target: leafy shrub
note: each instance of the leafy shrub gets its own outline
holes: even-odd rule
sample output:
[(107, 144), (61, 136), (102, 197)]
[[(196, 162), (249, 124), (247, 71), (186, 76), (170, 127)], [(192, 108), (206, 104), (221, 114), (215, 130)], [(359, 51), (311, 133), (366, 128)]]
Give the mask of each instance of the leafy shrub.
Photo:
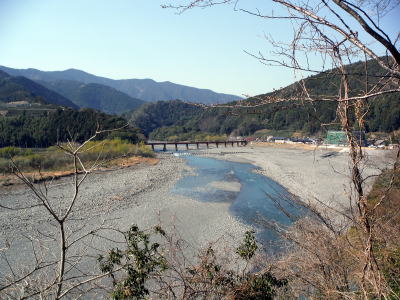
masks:
[[(103, 273), (108, 273), (112, 272), (117, 268), (122, 268), (125, 274), (124, 278), (118, 282), (114, 281), (114, 290), (111, 297), (116, 300), (125, 299), (144, 299), (149, 292), (145, 285), (153, 272), (163, 271), (167, 269), (167, 262), (159, 250), (160, 244), (150, 242), (150, 234), (140, 230), (135, 224), (126, 232), (125, 237), (128, 248), (124, 251), (117, 249), (112, 249), (106, 257), (101, 256), (98, 258), (100, 269)], [(162, 235), (162, 231), (155, 229), (154, 234)]]
[[(175, 241), (158, 226), (151, 232), (146, 233), (134, 225), (125, 235), (126, 243), (125, 250), (113, 249), (108, 253), (107, 257), (100, 256), (98, 260), (101, 272), (108, 273), (113, 280), (113, 287), (112, 298), (117, 300), (124, 299), (147, 299), (151, 292), (147, 289), (148, 284), (152, 284), (158, 299), (169, 298), (172, 294), (173, 298), (184, 299), (229, 299), (236, 300), (255, 299), (272, 300), (277, 294), (278, 289), (285, 288), (288, 282), (284, 279), (278, 279), (268, 271), (256, 273), (246, 271), (247, 267), (242, 270), (230, 270), (223, 262), (223, 258), (218, 255), (211, 246), (198, 253), (198, 263), (183, 264), (176, 258), (182, 255), (175, 247), (183, 241), (179, 240)], [(244, 240), (238, 247), (239, 256), (248, 262), (254, 255), (258, 247), (255, 240), (254, 231), (247, 231)], [(150, 241), (155, 239), (159, 241), (161, 237), (167, 241), (166, 245)]]
[(10, 146), (8, 147), (6, 147), (0, 148), (0, 158), (6, 158), (8, 159), (18, 155), (21, 156), (33, 154), (31, 149), (24, 149), (16, 147)]
[(240, 246), (236, 249), (236, 253), (243, 259), (247, 261), (251, 259), (255, 254), (258, 248), (256, 241), (255, 235), (255, 231), (251, 230), (250, 231), (246, 231), (244, 240)]
[(0, 158), (0, 173), (8, 173), (10, 169), (10, 161), (8, 159)]
[(236, 286), (231, 291), (228, 298), (234, 300), (269, 300), (275, 299), (277, 289), (285, 287), (288, 283), (286, 279), (278, 279), (269, 272), (265, 272), (260, 274), (248, 275), (242, 278)]
[(400, 248), (395, 249), (387, 251), (380, 251), (379, 256), (380, 264), (382, 268), (383, 274), (391, 290), (393, 295), (393, 299), (399, 299), (394, 296), (396, 295), (400, 295), (400, 281), (399, 277), (400, 271)]

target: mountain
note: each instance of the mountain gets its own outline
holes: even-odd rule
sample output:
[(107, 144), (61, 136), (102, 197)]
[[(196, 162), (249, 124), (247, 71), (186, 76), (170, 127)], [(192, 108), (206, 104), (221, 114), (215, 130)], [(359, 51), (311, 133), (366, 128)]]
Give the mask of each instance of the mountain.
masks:
[(0, 71), (0, 79), (6, 78), (11, 76), (5, 72), (1, 70)]
[(80, 82), (68, 80), (57, 80), (48, 82), (44, 81), (38, 81), (43, 85), (50, 89), (55, 91), (69, 99), (75, 104), (80, 107), (92, 108), (110, 114), (120, 114), (124, 112), (138, 108), (138, 107), (146, 102), (131, 97), (115, 89), (101, 84), (92, 83), (86, 84)]
[[(211, 107), (205, 108), (176, 101), (148, 103), (136, 111), (124, 115), (130, 122), (141, 128), (146, 135), (153, 139), (162, 140), (172, 136), (182, 139), (190, 139), (198, 133), (246, 135), (250, 135), (259, 130), (265, 129), (270, 132), (284, 131), (288, 135), (295, 133), (303, 135), (324, 135), (323, 129), (341, 129), (336, 120), (337, 101), (322, 101), (304, 105), (298, 101), (272, 103), (254, 108), (234, 107), (238, 102), (232, 102), (220, 107)], [(391, 132), (400, 129), (400, 93), (381, 96), (368, 100), (369, 112), (366, 117), (366, 131), (373, 131)], [(312, 95), (324, 95), (335, 97), (340, 79), (337, 70), (330, 70), (305, 79), (304, 84)], [(259, 104), (261, 99), (272, 98), (282, 98), (289, 99), (294, 97), (299, 98), (305, 97), (301, 84), (297, 82), (274, 92), (247, 99), (241, 103)], [(347, 66), (352, 95), (362, 94), (364, 88), (364, 63), (356, 63)], [(377, 63), (370, 61), (368, 65), (369, 82), (371, 86), (377, 83), (384, 73)], [(323, 127), (322, 124), (331, 124)]]
[(90, 74), (80, 70), (70, 69), (63, 71), (42, 71), (34, 69), (16, 69), (0, 66), (0, 69), (14, 76), (24, 76), (33, 80), (51, 82), (61, 80), (68, 80), (81, 82), (86, 84), (95, 83), (109, 86), (134, 98), (140, 99), (151, 102), (153, 101), (179, 99), (186, 101), (197, 103), (211, 104), (224, 103), (241, 99), (240, 97), (233, 95), (217, 93), (207, 89), (201, 89), (177, 84), (170, 82), (157, 82), (151, 79), (131, 79), (115, 80)]
[(54, 104), (59, 106), (63, 106), (73, 108), (77, 108), (79, 107), (66, 98), (51, 90), (27, 78), (20, 76), (12, 76), (0, 70), (0, 102), (6, 103), (17, 102), (21, 103), (22, 102), (44, 104)]
[[(29, 147), (47, 147), (58, 142), (65, 142), (72, 139), (78, 142), (82, 142), (92, 136), (100, 124), (101, 129), (111, 129), (122, 128), (119, 130), (111, 133), (112, 136), (130, 140), (136, 144), (144, 138), (139, 129), (131, 126), (126, 126), (126, 120), (120, 117), (110, 115), (91, 109), (78, 109), (79, 107), (63, 96), (31, 80), (21, 76), (11, 76), (5, 72), (0, 70), (0, 147), (10, 146)], [(77, 89), (78, 96), (81, 93), (95, 94), (99, 91), (108, 99), (113, 100), (112, 95), (121, 100), (123, 105), (129, 104), (132, 98), (115, 90), (108, 87), (94, 87), (94, 92), (90, 92), (91, 86), (87, 89)], [(102, 99), (100, 95), (98, 103), (102, 104)], [(142, 104), (133, 101), (136, 106)], [(83, 100), (89, 98), (83, 95)], [(123, 96), (127, 101), (122, 101)]]

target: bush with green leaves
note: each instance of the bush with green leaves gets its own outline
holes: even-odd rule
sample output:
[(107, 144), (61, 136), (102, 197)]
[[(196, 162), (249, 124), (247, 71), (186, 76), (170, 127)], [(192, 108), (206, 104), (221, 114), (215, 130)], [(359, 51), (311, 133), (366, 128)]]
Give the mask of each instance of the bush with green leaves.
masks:
[(255, 231), (251, 230), (247, 231), (246, 230), (244, 241), (239, 246), (236, 250), (236, 253), (242, 258), (247, 261), (249, 261), (255, 254), (258, 248), (258, 247), (255, 236)]
[(3, 158), (8, 159), (18, 155), (21, 156), (29, 155), (32, 154), (32, 150), (30, 149), (26, 149), (10, 146), (6, 147), (0, 148), (0, 158)]
[[(160, 244), (150, 241), (151, 234), (142, 231), (134, 224), (125, 234), (126, 246), (126, 250), (112, 249), (106, 257), (101, 256), (98, 258), (100, 269), (103, 273), (109, 273), (113, 280), (114, 290), (111, 297), (116, 300), (127, 299), (144, 299), (149, 293), (146, 283), (153, 273), (162, 272), (168, 268), (167, 261), (159, 250)], [(158, 226), (152, 234), (163, 235), (163, 231)], [(119, 274), (123, 273), (122, 278), (117, 279), (114, 271), (120, 269)]]
[[(230, 299), (234, 300), (257, 299), (274, 299), (278, 290), (286, 287), (287, 283), (286, 279), (277, 279), (269, 270), (256, 273), (247, 271), (247, 267), (241, 270), (233, 270), (223, 262), (224, 258), (210, 246), (197, 254), (198, 260), (193, 263), (183, 262), (175, 258), (185, 256), (177, 250), (172, 250), (169, 243), (176, 244), (159, 225), (151, 232), (140, 231), (136, 225), (125, 233), (126, 250), (113, 249), (108, 253), (107, 257), (99, 256), (99, 263), (101, 271), (111, 277), (113, 281), (113, 291), (111, 295), (114, 300), (127, 299), (146, 299), (146, 297), (154, 297), (158, 299), (169, 298), (196, 299)], [(246, 261), (246, 265), (255, 255), (258, 248), (253, 230), (245, 233), (244, 241), (240, 244), (236, 251), (240, 258)], [(164, 244), (150, 241), (160, 239), (168, 242)], [(148, 286), (154, 288), (155, 294), (150, 293)], [(230, 256), (233, 254), (225, 253)]]

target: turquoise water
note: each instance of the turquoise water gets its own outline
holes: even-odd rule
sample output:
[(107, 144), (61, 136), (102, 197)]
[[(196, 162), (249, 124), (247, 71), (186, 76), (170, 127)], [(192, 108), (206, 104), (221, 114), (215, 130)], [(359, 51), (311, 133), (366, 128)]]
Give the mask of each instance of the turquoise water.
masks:
[[(238, 163), (215, 159), (196, 156), (186, 156), (187, 164), (195, 170), (195, 174), (189, 173), (184, 175), (182, 179), (178, 181), (173, 190), (173, 192), (193, 198), (200, 201), (225, 202), (231, 203), (230, 208), (230, 212), (242, 222), (252, 225), (258, 229), (258, 237), (264, 244), (273, 243), (277, 245), (279, 241), (279, 237), (274, 230), (268, 229), (268, 224), (275, 223), (282, 225), (289, 225), (297, 218), (306, 212), (281, 185), (266, 177), (254, 172), (257, 168), (253, 165), (244, 163)], [(226, 191), (215, 188), (209, 185), (214, 181), (222, 181), (239, 182), (241, 187), (239, 192)]]

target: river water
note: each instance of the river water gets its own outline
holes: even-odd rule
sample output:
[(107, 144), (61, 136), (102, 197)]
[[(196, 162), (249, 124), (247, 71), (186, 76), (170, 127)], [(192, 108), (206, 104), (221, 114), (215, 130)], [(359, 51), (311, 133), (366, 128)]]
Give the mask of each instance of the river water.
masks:
[(194, 170), (184, 175), (182, 179), (178, 181), (173, 190), (174, 193), (181, 194), (202, 201), (230, 202), (230, 212), (242, 222), (246, 224), (251, 225), (257, 229), (257, 237), (264, 245), (269, 244), (279, 248), (279, 236), (276, 231), (271, 229), (271, 224), (281, 227), (289, 225), (295, 220), (306, 213), (305, 209), (299, 205), (295, 198), (282, 186), (267, 177), (257, 173), (258, 168), (251, 164), (234, 162), (205, 157), (188, 155), (184, 156), (188, 165)]

